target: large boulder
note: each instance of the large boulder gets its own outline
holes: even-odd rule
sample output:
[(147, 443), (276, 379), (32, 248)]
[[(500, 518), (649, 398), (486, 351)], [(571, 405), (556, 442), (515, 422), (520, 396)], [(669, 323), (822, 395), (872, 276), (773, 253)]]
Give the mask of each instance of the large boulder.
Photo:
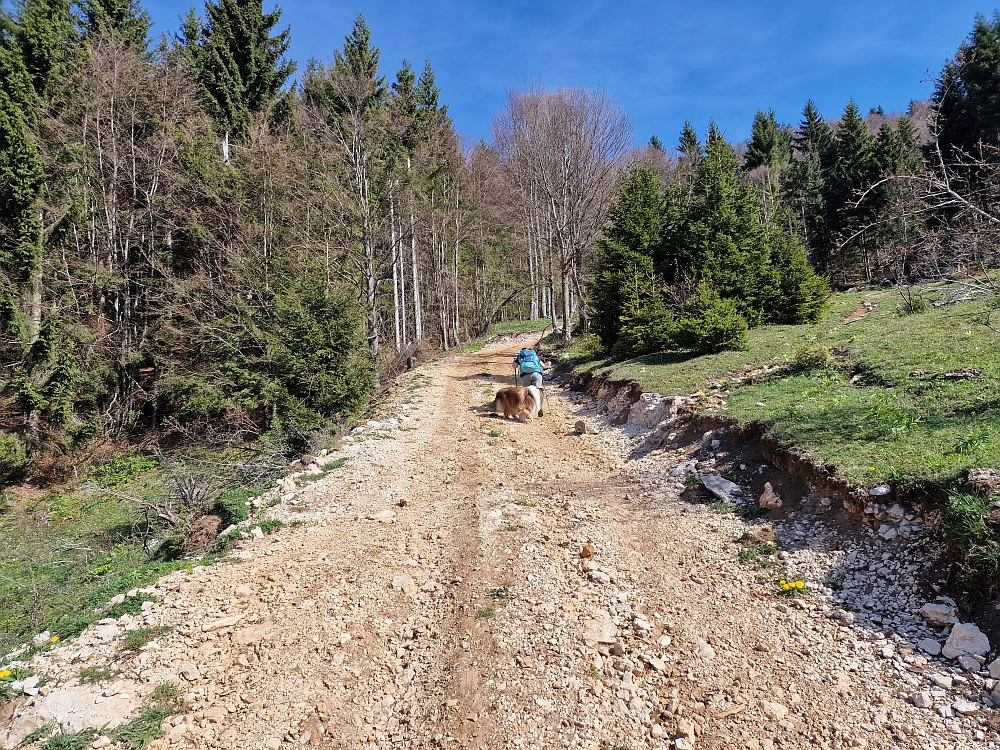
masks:
[(930, 625), (936, 627), (945, 627), (951, 625), (957, 624), (959, 621), (956, 615), (956, 607), (945, 603), (934, 602), (924, 604), (920, 611), (921, 617)]
[(698, 477), (709, 492), (724, 502), (736, 502), (743, 494), (743, 490), (736, 484), (716, 474), (702, 474)]
[(976, 625), (969, 623), (959, 623), (954, 626), (942, 650), (942, 654), (947, 658), (956, 659), (964, 655), (973, 655), (984, 656), (990, 651), (990, 642), (988, 638)]
[(48, 723), (56, 723), (62, 733), (77, 733), (87, 729), (113, 728), (123, 723), (137, 707), (126, 688), (135, 688), (129, 683), (115, 683), (111, 687), (94, 685), (80, 686), (56, 690), (45, 697), (35, 706), (15, 719), (2, 741), (5, 748), (14, 748), (31, 732)]

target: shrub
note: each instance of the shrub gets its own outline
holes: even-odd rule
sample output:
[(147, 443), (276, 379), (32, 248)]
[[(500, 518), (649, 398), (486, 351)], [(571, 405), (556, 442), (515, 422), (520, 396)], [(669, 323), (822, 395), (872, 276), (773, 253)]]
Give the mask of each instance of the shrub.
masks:
[(949, 497), (944, 513), (942, 526), (950, 541), (957, 546), (963, 556), (962, 569), (959, 575), (960, 581), (966, 585), (993, 581), (1000, 572), (1000, 538), (987, 517), (993, 509), (993, 499), (963, 494), (957, 494)]
[(0, 481), (5, 482), (15, 481), (23, 475), (30, 462), (25, 445), (19, 438), (11, 434), (0, 434)]
[(223, 512), (223, 521), (227, 524), (238, 524), (248, 519), (250, 515), (250, 502), (262, 494), (262, 490), (244, 487), (233, 489), (227, 489), (220, 494), (216, 504), (217, 509)]
[(831, 351), (824, 346), (816, 344), (817, 345), (805, 345), (796, 350), (791, 360), (790, 365), (792, 369), (801, 371), (825, 368), (830, 363), (831, 357)]
[(739, 313), (736, 303), (732, 300), (720, 298), (719, 294), (705, 282), (699, 284), (691, 298), (685, 303), (682, 317), (677, 325), (676, 340), (679, 345), (698, 353), (714, 353), (725, 350), (736, 350), (748, 348), (747, 330), (748, 326), (746, 319)]
[(619, 336), (612, 350), (613, 355), (620, 357), (631, 357), (672, 348), (676, 326), (673, 315), (656, 298), (637, 310), (634, 315), (623, 317)]
[(909, 286), (898, 289), (902, 299), (901, 304), (895, 308), (895, 314), (899, 317), (903, 317), (922, 313), (928, 311), (928, 303), (921, 290)]

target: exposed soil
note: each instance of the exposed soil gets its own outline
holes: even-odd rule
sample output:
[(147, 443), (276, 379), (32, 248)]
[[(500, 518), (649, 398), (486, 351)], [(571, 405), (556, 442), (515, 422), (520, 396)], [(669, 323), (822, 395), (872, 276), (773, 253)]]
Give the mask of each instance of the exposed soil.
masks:
[[(775, 582), (758, 580), (764, 568), (785, 559), (774, 553), (757, 567), (738, 560), (744, 534), (767, 541), (770, 527), (711, 511), (697, 494), (667, 474), (697, 452), (702, 433), (697, 424), (657, 448), (636, 432), (612, 428), (595, 413), (596, 400), (548, 386), (545, 417), (528, 424), (500, 419), (485, 409), (499, 386), (509, 384), (510, 361), (523, 342), (513, 341), (423, 367), (401, 384), (393, 403), (344, 450), (348, 463), (288, 497), (274, 513), (304, 524), (239, 544), (237, 562), (170, 576), (157, 586), (159, 603), (143, 615), (111, 623), (35, 660), (31, 668), (54, 677), (52, 696), (67, 688), (84, 664), (113, 664), (135, 702), (165, 680), (185, 685), (191, 708), (151, 747), (210, 748), (320, 747), (325, 748), (756, 748), (995, 748), (998, 738), (985, 709), (964, 717), (913, 705), (910, 694), (946, 666), (920, 655), (903, 636), (846, 618), (824, 598), (781, 599)], [(814, 539), (791, 531), (822, 516), (825, 552), (844, 556), (858, 533), (843, 514), (744, 440), (731, 437), (715, 451), (715, 459), (758, 470), (750, 485), (756, 493), (768, 480), (788, 503), (773, 516), (784, 545), (806, 549)], [(115, 629), (171, 624), (175, 630), (141, 652), (127, 656), (116, 649)], [(984, 701), (986, 682), (968, 679), (935, 700), (940, 708), (959, 696)], [(24, 721), (43, 701), (39, 696), (17, 705)], [(599, 434), (577, 434), (573, 425), (583, 417)], [(597, 555), (582, 562), (580, 554), (589, 540)]]

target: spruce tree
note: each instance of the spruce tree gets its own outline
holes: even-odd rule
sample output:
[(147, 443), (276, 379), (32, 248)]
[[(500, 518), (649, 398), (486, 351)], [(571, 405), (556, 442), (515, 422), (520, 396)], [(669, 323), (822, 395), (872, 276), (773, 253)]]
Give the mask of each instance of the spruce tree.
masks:
[(436, 77), (429, 60), (425, 60), (424, 68), (417, 83), (417, 96), (420, 108), (425, 111), (438, 111), (440, 109), (440, 90), (436, 83)]
[(148, 13), (137, 0), (85, 0), (80, 4), (81, 14), (81, 24), (85, 33), (89, 37), (101, 32), (112, 32), (130, 46), (143, 51), (148, 47), (148, 35), (152, 25), (152, 21)]
[[(303, 85), (307, 97), (327, 112), (333, 125), (345, 115), (352, 113), (358, 117), (371, 115), (386, 103), (388, 90), (385, 84), (385, 77), (379, 75), (380, 50), (371, 44), (371, 31), (360, 14), (355, 20), (351, 34), (346, 37), (342, 49), (335, 50), (333, 67), (326, 68), (315, 61), (310, 61)], [(418, 108), (420, 92), (413, 90)]]
[(809, 267), (803, 250), (789, 230), (787, 218), (782, 211), (765, 210), (763, 199), (753, 185), (745, 183), (738, 158), (732, 146), (719, 134), (708, 141), (705, 154), (696, 171), (689, 201), (680, 219), (670, 218), (665, 221), (663, 275), (672, 258), (677, 265), (676, 278), (703, 279), (723, 300), (732, 300), (749, 325), (804, 322), (816, 314), (826, 296), (826, 285)]
[(416, 83), (416, 76), (407, 60), (404, 60), (401, 69), (397, 71), (396, 78), (391, 87), (391, 92), (389, 96), (389, 104), (394, 130), (398, 135), (400, 147), (407, 153), (412, 153), (419, 140), (419, 129), (417, 120), (418, 106)]
[(697, 133), (689, 121), (685, 121), (679, 141), (679, 145), (678, 150), (682, 160), (693, 161), (697, 160), (702, 156), (703, 152), (702, 146), (699, 140)]
[[(898, 207), (901, 202), (916, 200), (915, 185), (909, 181), (886, 180), (869, 189), (865, 201), (868, 216), (873, 217), (874, 228), (869, 233), (882, 247), (892, 243), (902, 246), (912, 242), (922, 225), (920, 214), (907, 220), (900, 220)], [(874, 140), (874, 159), (880, 177), (918, 173), (922, 168), (919, 146), (915, 141), (916, 134), (907, 118), (902, 117), (895, 128), (887, 122), (882, 124)]]
[[(38, 271), (42, 250), (42, 193), (45, 177), (44, 163), (36, 143), (37, 117), (46, 101), (77, 62), (80, 49), (76, 22), (68, 0), (25, 0), (16, 6), (16, 15), (12, 17), (0, 10), (0, 184), (0, 198), (7, 227), (3, 237), (0, 259), (10, 279), (26, 283)], [(40, 312), (36, 306), (32, 313), (34, 336), (40, 321)]]
[(16, 5), (17, 13), (12, 23), (8, 18), (8, 30), (4, 37), (4, 45), (16, 53), (20, 58), (30, 78), (36, 95), (43, 99), (52, 93), (53, 86), (70, 72), (77, 59), (80, 35), (77, 29), (77, 21), (72, 12), (69, 0), (24, 0)]
[(816, 154), (820, 160), (822, 169), (827, 168), (832, 160), (834, 149), (834, 136), (833, 131), (815, 106), (814, 101), (808, 100), (802, 111), (803, 118), (799, 126), (798, 131), (792, 138), (792, 144), (796, 152), (802, 155)]
[(717, 141), (724, 140), (724, 137), (718, 128), (717, 124), (714, 119), (710, 119), (708, 129), (706, 135), (706, 148)]
[[(825, 185), (825, 202), (828, 207), (827, 221), (833, 240), (842, 243), (850, 241), (848, 247), (861, 250), (864, 258), (868, 258), (866, 240), (863, 228), (872, 218), (872, 204), (866, 202), (856, 203), (862, 191), (868, 188), (880, 175), (875, 153), (875, 143), (868, 131), (867, 125), (854, 102), (850, 101), (845, 108), (835, 139), (835, 149), (836, 159)], [(841, 257), (842, 262), (853, 263), (848, 257)], [(831, 262), (836, 262), (839, 258), (831, 258)]]
[(708, 280), (723, 297), (737, 299), (747, 320), (756, 325), (764, 317), (761, 288), (768, 285), (763, 277), (769, 261), (765, 238), (763, 213), (760, 200), (752, 186), (743, 183), (740, 163), (733, 148), (716, 130), (714, 136), (710, 130), (705, 156), (695, 173), (694, 196), (690, 211), (690, 222), (686, 230), (690, 246), (689, 255), (696, 264), (694, 273)]
[[(17, 52), (5, 46), (0, 46), (0, 149), (0, 215), (4, 216), (0, 224), (0, 271), (13, 282), (26, 282), (38, 264), (41, 248), (40, 198), (45, 176), (42, 159), (36, 146), (33, 130), (38, 104), (38, 100), (31, 76)], [(12, 292), (8, 290), (0, 290), (0, 296), (6, 297)], [(14, 304), (8, 297), (5, 304)]]
[(196, 40), (186, 36), (194, 31), (185, 23), (185, 34), (190, 56), (210, 101), (214, 115), (227, 137), (231, 134), (243, 136), (254, 114), (265, 112), (276, 101), (282, 88), (295, 69), (295, 63), (284, 58), (289, 46), (289, 29), (272, 36), (272, 31), (280, 19), (281, 9), (264, 14), (262, 0), (221, 0), (217, 3), (206, 2), (206, 19)]
[(417, 114), (418, 126), (425, 140), (447, 120), (447, 106), (440, 106), (440, 90), (436, 83), (436, 77), (429, 60), (425, 60), (424, 68), (417, 82), (416, 91), (418, 105)]
[(954, 58), (946, 63), (936, 86), (933, 101), (939, 116), (939, 141), (947, 159), (957, 158), (963, 153), (995, 159), (992, 154), (981, 149), (980, 142), (989, 146), (1000, 146), (1000, 11), (995, 11), (991, 20), (981, 14), (977, 14), (972, 31), (966, 41), (961, 44)]
[[(608, 211), (608, 221), (596, 243), (597, 255), (591, 287), (591, 303), (595, 309), (591, 324), (603, 347), (609, 351), (614, 349), (622, 329), (623, 317), (642, 318), (643, 300), (655, 305), (659, 297), (653, 263), (661, 239), (663, 208), (662, 187), (659, 175), (641, 162), (636, 162), (629, 168)], [(630, 344), (625, 348), (633, 352), (636, 345)]]
[(744, 169), (751, 170), (764, 165), (776, 176), (780, 175), (787, 167), (791, 161), (792, 155), (791, 138), (786, 126), (779, 125), (774, 112), (758, 110), (753, 123), (751, 139), (745, 156)]
[(785, 177), (783, 186), (784, 198), (801, 230), (803, 242), (812, 261), (821, 268), (825, 267), (829, 246), (824, 197), (824, 180), (820, 156), (814, 152), (810, 152), (793, 161)]
[(804, 243), (811, 260), (821, 268), (825, 268), (829, 260), (831, 246), (825, 200), (826, 180), (835, 157), (834, 136), (832, 129), (819, 112), (811, 99), (803, 108), (801, 121), (797, 131), (792, 137), (792, 146), (797, 157), (793, 161), (783, 183), (785, 199), (801, 229)]
[(173, 35), (172, 44), (172, 51), (178, 58), (182, 66), (196, 76), (198, 75), (198, 57), (204, 25), (203, 19), (198, 14), (193, 6), (181, 19), (181, 25), (178, 31)]
[(391, 86), (393, 105), (396, 110), (405, 116), (414, 117), (418, 106), (418, 94), (416, 86), (417, 78), (408, 61), (404, 59), (401, 68), (397, 71), (396, 78)]

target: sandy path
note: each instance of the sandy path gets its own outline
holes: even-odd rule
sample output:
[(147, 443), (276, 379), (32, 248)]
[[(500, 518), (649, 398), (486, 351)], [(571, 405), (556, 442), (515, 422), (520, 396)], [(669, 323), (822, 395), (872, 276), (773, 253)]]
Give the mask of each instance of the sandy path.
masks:
[[(344, 466), (305, 488), (276, 512), (307, 523), (241, 545), (242, 561), (170, 577), (160, 584), (161, 601), (143, 621), (176, 626), (168, 636), (122, 665), (132, 693), (142, 694), (167, 679), (186, 684), (191, 708), (154, 748), (369, 747), (396, 748), (685, 748), (925, 748), (988, 747), (974, 738), (979, 719), (948, 719), (913, 706), (877, 650), (881, 642), (830, 617), (809, 603), (779, 601), (737, 557), (744, 521), (693, 509), (665, 479), (669, 457), (655, 471), (635, 466), (614, 430), (582, 436), (571, 433), (582, 409), (556, 387), (550, 388), (546, 416), (530, 424), (503, 421), (480, 410), (508, 374), (519, 341), (431, 364), (401, 389), (380, 424), (360, 434)], [(53, 654), (50, 673), (72, 675), (83, 648), (106, 660), (109, 640), (87, 635)], [(597, 549), (593, 573), (581, 569), (580, 550), (589, 539)]]

